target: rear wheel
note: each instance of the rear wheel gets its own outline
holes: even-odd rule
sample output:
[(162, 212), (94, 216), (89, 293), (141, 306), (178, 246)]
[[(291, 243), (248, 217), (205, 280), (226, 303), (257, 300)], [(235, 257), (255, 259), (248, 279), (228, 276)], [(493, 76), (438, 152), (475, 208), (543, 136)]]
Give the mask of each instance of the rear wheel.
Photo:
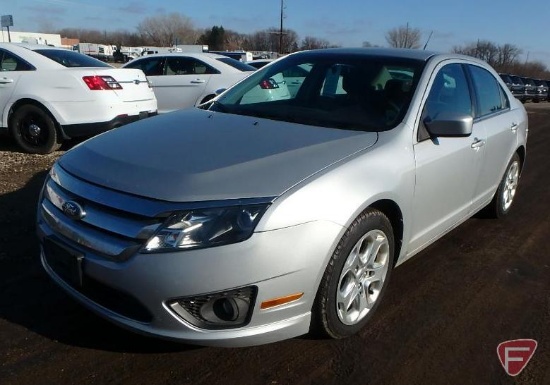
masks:
[(10, 132), (16, 142), (25, 152), (39, 154), (45, 154), (50, 153), (58, 149), (61, 145), (61, 141), (53, 118), (45, 111), (40, 107), (30, 104), (19, 107), (14, 113), (10, 121)]
[(357, 333), (367, 322), (379, 304), (386, 288), (393, 265), (394, 255), (394, 240), (392, 228), (389, 219), (380, 211), (373, 209), (367, 209), (354, 222), (343, 236), (330, 260), (323, 277), (318, 291), (313, 310), (313, 327), (322, 333), (333, 338), (343, 338)]
[(488, 214), (492, 217), (499, 218), (503, 217), (509, 212), (515, 197), (519, 182), (521, 165), (520, 159), (517, 153), (515, 153), (509, 163), (493, 199), (486, 209)]

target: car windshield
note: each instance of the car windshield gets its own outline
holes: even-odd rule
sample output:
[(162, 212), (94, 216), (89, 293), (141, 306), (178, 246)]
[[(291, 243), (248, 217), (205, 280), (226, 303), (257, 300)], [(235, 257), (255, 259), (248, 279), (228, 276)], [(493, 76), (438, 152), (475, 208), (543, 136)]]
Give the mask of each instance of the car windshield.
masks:
[(290, 56), (258, 71), (223, 94), (210, 106), (211, 110), (227, 113), (319, 126), (343, 129), (373, 131), (382, 131), (391, 129), (401, 122), (407, 111), (424, 66), (424, 61), (402, 58), (359, 55), (327, 55), (311, 53), (304, 55)]
[(239, 70), (244, 72), (249, 71), (256, 71), (256, 68), (253, 67), (245, 63), (239, 61), (232, 58), (226, 57), (222, 58), (217, 58), (217, 60), (233, 67)]
[(34, 51), (66, 67), (111, 67), (111, 66), (101, 61), (86, 55), (73, 51), (61, 49), (38, 49)]

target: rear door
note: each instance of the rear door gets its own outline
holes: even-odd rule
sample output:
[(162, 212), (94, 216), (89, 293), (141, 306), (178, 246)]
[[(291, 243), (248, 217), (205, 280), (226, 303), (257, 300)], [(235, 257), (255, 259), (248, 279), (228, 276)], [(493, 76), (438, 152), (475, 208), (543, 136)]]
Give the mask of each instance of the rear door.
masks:
[(14, 55), (10, 52), (6, 50), (0, 49), (0, 117), (2, 118), (1, 122), (4, 122), (5, 115), (8, 111), (7, 106), (12, 96), (20, 77), (24, 75), (26, 72), (36, 70), (32, 66), (20, 58)]
[(511, 109), (511, 104), (505, 91), (492, 73), (481, 67), (473, 65), (468, 65), (476, 96), (476, 122), (483, 125), (486, 133), (484, 149), (485, 157), (480, 169), (480, 173), (472, 206), (472, 210), (478, 209), (492, 197), (502, 177), (506, 167), (517, 146), (517, 134), (520, 124), (523, 124), (523, 115), (520, 109)]

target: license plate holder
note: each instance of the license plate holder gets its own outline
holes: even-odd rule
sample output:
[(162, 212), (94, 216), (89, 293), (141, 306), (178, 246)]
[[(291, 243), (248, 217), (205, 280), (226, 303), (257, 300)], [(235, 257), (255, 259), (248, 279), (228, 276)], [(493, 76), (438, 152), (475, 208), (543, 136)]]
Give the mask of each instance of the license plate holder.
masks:
[(79, 288), (82, 287), (83, 281), (83, 273), (82, 268), (84, 260), (83, 254), (52, 239), (46, 239), (44, 243), (44, 253), (46, 261), (52, 270), (64, 280), (71, 285)]

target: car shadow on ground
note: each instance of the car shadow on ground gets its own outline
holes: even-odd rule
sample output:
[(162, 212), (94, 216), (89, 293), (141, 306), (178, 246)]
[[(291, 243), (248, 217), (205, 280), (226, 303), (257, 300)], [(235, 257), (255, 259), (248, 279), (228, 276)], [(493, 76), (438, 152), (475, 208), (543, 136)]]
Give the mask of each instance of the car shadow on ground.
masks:
[[(4, 132), (5, 133), (0, 133), (0, 151), (12, 152), (17, 153), (22, 153), (23, 151), (19, 148), (14, 139)], [(88, 138), (81, 138), (79, 139), (73, 139), (64, 141), (62, 145), (58, 151), (66, 151), (70, 149)]]
[[(142, 336), (115, 326), (97, 316), (77, 303), (59, 288), (47, 275), (41, 265), (39, 257), (39, 243), (35, 232), (36, 206), (40, 190), (48, 171), (43, 171), (36, 174), (20, 189), (0, 196), (0, 318), (11, 324), (19, 325), (51, 340), (74, 346), (118, 352), (147, 353), (179, 352), (196, 349), (198, 347)], [(11, 325), (3, 326), (2, 333), (17, 339), (15, 334), (20, 333), (23, 337), (27, 332)]]

